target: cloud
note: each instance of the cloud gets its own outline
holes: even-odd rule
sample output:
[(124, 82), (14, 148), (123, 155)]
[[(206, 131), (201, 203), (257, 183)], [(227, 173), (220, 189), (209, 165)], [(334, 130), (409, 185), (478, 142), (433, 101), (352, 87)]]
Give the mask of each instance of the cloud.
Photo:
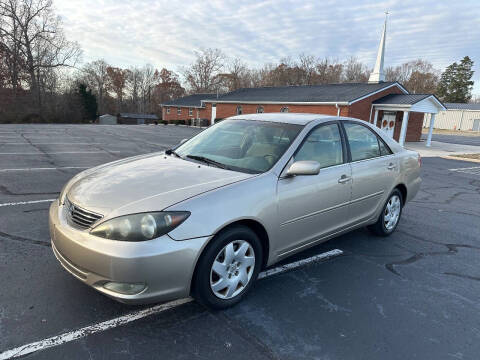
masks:
[(451, 2), (432, 0), (374, 1), (346, 0), (301, 1), (287, 0), (213, 0), (209, 1), (193, 0), (184, 1), (148, 0), (55, 0), (54, 4), (63, 21), (68, 38), (79, 42), (84, 52), (84, 61), (102, 58), (118, 66), (142, 65), (147, 63), (176, 70), (192, 61), (194, 50), (210, 47), (221, 48), (228, 56), (238, 57), (255, 66), (304, 53), (343, 60), (353, 55), (373, 67), (386, 8), (390, 12), (388, 26), (385, 65), (390, 66), (418, 58), (429, 60), (439, 69), (468, 55), (477, 63), (474, 78), (476, 82), (475, 92), (480, 94), (480, 45), (480, 27), (476, 26), (480, 13), (480, 4), (478, 0), (456, 1), (454, 8)]

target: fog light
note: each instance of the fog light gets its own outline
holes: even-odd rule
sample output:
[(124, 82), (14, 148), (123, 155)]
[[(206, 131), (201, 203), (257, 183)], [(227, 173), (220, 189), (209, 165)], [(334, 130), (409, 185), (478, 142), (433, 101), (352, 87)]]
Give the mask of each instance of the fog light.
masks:
[(105, 289), (118, 293), (128, 295), (134, 295), (139, 293), (145, 289), (146, 285), (142, 283), (126, 283), (112, 282), (108, 282), (103, 285)]

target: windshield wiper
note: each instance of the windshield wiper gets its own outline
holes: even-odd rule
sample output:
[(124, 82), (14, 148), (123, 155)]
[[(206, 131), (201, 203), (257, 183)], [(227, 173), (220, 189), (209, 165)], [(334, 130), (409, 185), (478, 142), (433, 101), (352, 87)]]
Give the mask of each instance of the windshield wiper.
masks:
[(182, 158), (179, 154), (174, 151), (176, 150), (171, 149), (167, 149), (165, 152), (165, 154), (169, 155), (173, 155), (172, 154), (179, 158)]
[(203, 156), (193, 155), (186, 155), (186, 157), (191, 159), (199, 161), (224, 169), (229, 169), (229, 167), (224, 164), (221, 163), (209, 158)]

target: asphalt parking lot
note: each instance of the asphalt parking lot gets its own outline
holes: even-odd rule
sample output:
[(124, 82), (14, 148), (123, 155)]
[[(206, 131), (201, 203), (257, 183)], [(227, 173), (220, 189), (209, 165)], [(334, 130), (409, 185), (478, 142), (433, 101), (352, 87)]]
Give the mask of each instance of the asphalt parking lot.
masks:
[[(478, 146), (480, 145), (480, 134), (479, 136), (477, 132), (477, 135), (468, 136), (464, 135), (460, 135), (438, 134), (433, 134), (432, 136), (432, 140), (447, 143)], [(426, 141), (427, 135), (427, 134), (422, 134), (422, 139)]]
[[(424, 158), (422, 168), (422, 189), (415, 199), (405, 207), (397, 232), (388, 238), (379, 238), (362, 229), (332, 240), (295, 256), (287, 262), (309, 257), (334, 249), (342, 249), (343, 255), (257, 281), (251, 294), (238, 306), (223, 312), (211, 312), (192, 302), (140, 319), (29, 354), (26, 358), (41, 359), (163, 358), (177, 359), (477, 359), (480, 350), (480, 173), (460, 171), (480, 164), (439, 158)], [(60, 266), (51, 251), (47, 218), (50, 199), (55, 199), (64, 183), (76, 173), (86, 168), (132, 155), (163, 150), (196, 133), (199, 129), (177, 126), (18, 125), (0, 125), (0, 356), (15, 348), (125, 315), (144, 308), (124, 305), (109, 299), (78, 281)]]

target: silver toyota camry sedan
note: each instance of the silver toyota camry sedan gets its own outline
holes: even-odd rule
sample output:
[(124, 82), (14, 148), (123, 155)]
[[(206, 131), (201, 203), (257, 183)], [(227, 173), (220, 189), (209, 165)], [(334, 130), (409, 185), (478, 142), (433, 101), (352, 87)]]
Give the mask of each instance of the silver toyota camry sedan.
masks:
[(49, 220), (53, 252), (63, 267), (78, 279), (106, 295), (125, 303), (141, 303), (163, 301), (190, 296), (212, 308), (225, 308), (239, 302), (247, 293), (261, 270), (297, 252), (359, 227), (368, 226), (375, 235), (387, 236), (394, 232), (399, 222), (403, 206), (414, 197), (420, 186), (420, 158), (417, 153), (406, 150), (380, 130), (364, 121), (332, 116), (305, 114), (253, 114), (232, 117), (214, 125), (173, 149), (164, 152), (132, 157), (96, 167), (79, 173), (66, 184), (59, 197), (50, 207)]

